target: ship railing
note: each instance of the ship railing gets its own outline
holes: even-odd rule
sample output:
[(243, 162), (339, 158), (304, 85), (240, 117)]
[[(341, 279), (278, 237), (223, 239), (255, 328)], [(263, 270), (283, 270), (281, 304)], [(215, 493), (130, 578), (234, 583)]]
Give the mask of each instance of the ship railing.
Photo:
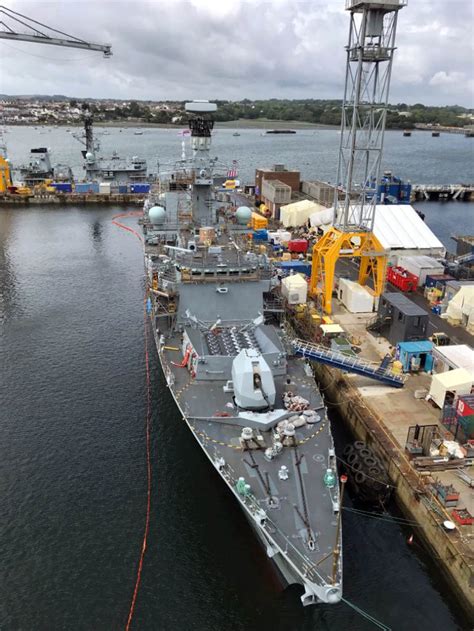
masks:
[[(325, 577), (317, 570), (317, 566), (310, 558), (303, 554), (269, 517), (267, 512), (266, 517), (264, 522), (261, 526), (263, 529), (272, 540), (276, 540), (275, 533), (277, 533), (279, 539), (283, 539), (285, 555), (298, 572), (302, 571), (303, 575), (313, 582), (317, 582), (325, 584), (332, 582), (329, 577)], [(257, 516), (263, 510), (253, 493), (246, 496), (239, 496), (241, 500), (246, 506), (251, 514)], [(220, 471), (223, 476), (235, 490), (237, 482), (237, 478), (232, 475), (233, 469), (227, 462), (225, 466)]]

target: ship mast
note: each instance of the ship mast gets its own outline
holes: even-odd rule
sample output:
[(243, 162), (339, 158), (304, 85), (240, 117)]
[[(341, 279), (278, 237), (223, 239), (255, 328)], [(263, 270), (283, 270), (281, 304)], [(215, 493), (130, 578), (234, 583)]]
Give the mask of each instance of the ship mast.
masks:
[(185, 104), (185, 110), (192, 115), (188, 122), (191, 133), (192, 158), (191, 163), (191, 168), (193, 176), (193, 183), (191, 197), (192, 211), (194, 223), (199, 226), (214, 225), (216, 220), (212, 197), (212, 186), (213, 182), (212, 169), (215, 162), (210, 158), (211, 136), (214, 122), (208, 115), (217, 110), (216, 104), (208, 101), (193, 101)]

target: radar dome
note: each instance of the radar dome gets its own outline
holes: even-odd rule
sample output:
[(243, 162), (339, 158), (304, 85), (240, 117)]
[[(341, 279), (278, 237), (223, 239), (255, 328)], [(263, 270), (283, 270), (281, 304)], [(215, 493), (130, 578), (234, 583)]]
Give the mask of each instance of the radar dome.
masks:
[(148, 213), (150, 222), (155, 225), (160, 225), (164, 223), (166, 215), (166, 212), (164, 208), (160, 206), (153, 206)]
[(85, 158), (90, 161), (91, 160), (94, 158), (93, 154), (91, 152), (87, 152)]
[(252, 212), (250, 208), (248, 207), (242, 206), (237, 209), (237, 210), (235, 214), (236, 219), (239, 224), (244, 225), (248, 224), (251, 218)]

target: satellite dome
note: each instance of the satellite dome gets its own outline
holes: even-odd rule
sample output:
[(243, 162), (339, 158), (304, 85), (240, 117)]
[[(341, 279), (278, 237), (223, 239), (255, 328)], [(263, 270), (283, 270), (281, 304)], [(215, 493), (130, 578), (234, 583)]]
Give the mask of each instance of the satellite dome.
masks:
[(235, 214), (236, 219), (239, 224), (243, 225), (247, 225), (249, 222), (251, 218), (252, 212), (250, 208), (248, 207), (242, 206), (237, 209), (237, 210)]
[(166, 216), (166, 212), (164, 208), (160, 206), (153, 206), (148, 212), (150, 223), (156, 225), (160, 225), (164, 223)]
[(85, 158), (86, 156), (86, 160), (90, 160), (89, 161), (93, 159), (94, 157), (92, 153), (91, 152), (87, 152)]

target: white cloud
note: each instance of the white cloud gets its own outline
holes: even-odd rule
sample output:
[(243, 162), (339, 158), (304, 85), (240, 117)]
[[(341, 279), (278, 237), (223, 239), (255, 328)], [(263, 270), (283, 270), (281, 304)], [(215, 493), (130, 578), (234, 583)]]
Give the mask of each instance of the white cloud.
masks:
[[(0, 93), (52, 93), (83, 97), (104, 97), (149, 99), (206, 97), (215, 98), (342, 98), (349, 16), (344, 10), (344, 0), (302, 2), (297, 0), (193, 0), (119, 1), (65, 0), (60, 1), (12, 0), (10, 7), (40, 21), (87, 40), (112, 44), (114, 56), (107, 61), (96, 53), (0, 40)], [(390, 100), (394, 102), (456, 103), (470, 105), (473, 99), (467, 81), (451, 80), (460, 74), (473, 76), (473, 20), (471, 3), (464, 0), (413, 1), (400, 12)]]
[(429, 81), (429, 86), (447, 86), (449, 87), (454, 86), (466, 80), (465, 74), (461, 72), (452, 72), (438, 71)]

